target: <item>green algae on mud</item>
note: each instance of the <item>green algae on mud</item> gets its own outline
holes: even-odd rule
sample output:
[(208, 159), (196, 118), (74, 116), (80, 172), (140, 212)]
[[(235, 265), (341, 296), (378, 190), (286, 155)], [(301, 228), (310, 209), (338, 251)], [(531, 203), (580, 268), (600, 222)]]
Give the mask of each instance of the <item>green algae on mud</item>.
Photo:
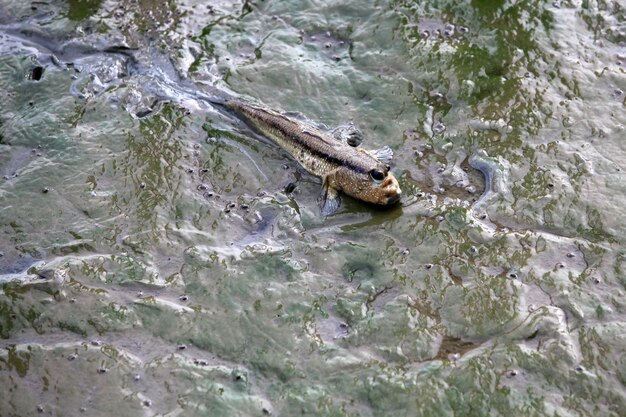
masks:
[[(0, 384), (0, 408), (12, 414), (107, 414), (280, 415), (619, 415), (626, 406), (624, 383), (624, 226), (620, 214), (625, 202), (623, 149), (625, 73), (623, 10), (616, 1), (454, 1), (413, 2), (397, 0), (364, 5), (358, 2), (150, 2), (38, 4), (38, 11), (16, 1), (0, 6), (3, 18), (14, 22), (36, 15), (56, 37), (90, 44), (95, 38), (160, 50), (195, 82), (215, 84), (279, 109), (296, 110), (331, 126), (352, 120), (365, 132), (367, 148), (389, 145), (395, 152), (394, 169), (407, 196), (402, 208), (383, 212), (349, 201), (340, 213), (325, 220), (316, 215), (318, 184), (278, 150), (260, 143), (241, 125), (194, 100), (162, 100), (147, 74), (106, 78), (116, 60), (83, 63), (99, 79), (49, 67), (37, 82), (26, 75), (40, 63), (32, 50), (1, 51), (0, 173), (0, 231)], [(479, 153), (497, 180), (477, 205), (483, 187), (466, 158)], [(72, 95), (74, 85), (83, 96)]]

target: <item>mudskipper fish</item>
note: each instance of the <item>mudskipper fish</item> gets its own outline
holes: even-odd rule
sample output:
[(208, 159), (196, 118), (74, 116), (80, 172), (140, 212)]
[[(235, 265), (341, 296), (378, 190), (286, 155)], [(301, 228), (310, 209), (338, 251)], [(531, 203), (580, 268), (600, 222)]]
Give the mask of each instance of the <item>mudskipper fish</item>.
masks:
[(380, 205), (389, 205), (399, 202), (402, 193), (400, 187), (389, 166), (393, 153), (389, 147), (384, 147), (378, 150), (369, 151), (348, 140), (338, 138), (330, 131), (316, 126), (312, 123), (299, 117), (246, 103), (237, 99), (226, 99), (214, 102), (234, 112), (251, 126), (285, 150), (308, 172), (322, 179), (322, 191), (319, 198), (322, 214), (327, 216), (335, 212), (340, 206), (340, 192), (363, 201)]

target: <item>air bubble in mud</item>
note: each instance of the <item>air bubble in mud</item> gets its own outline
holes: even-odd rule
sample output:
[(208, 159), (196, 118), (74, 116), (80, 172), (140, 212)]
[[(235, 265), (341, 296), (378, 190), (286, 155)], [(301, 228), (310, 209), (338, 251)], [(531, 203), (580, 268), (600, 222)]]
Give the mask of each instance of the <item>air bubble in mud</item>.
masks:
[(433, 132), (437, 134), (443, 133), (446, 129), (445, 125), (441, 122), (437, 122), (433, 127)]
[(575, 120), (571, 117), (567, 116), (562, 119), (562, 123), (563, 127), (567, 128), (571, 127), (575, 124)]

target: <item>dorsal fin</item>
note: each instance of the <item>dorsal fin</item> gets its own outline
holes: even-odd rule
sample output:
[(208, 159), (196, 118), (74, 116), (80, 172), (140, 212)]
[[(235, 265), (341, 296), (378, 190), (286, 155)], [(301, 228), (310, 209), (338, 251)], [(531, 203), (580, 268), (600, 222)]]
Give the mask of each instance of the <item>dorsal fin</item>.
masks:
[(281, 115), (285, 116), (290, 119), (294, 119), (301, 122), (316, 128), (317, 129), (323, 131), (329, 130), (328, 126), (320, 122), (316, 122), (306, 117), (303, 113), (296, 111), (288, 111), (286, 112), (282, 112)]
[(301, 133), (314, 137), (319, 140), (331, 146), (335, 146), (336, 142), (332, 140), (331, 134), (328, 134), (326, 130), (321, 129), (314, 124), (307, 120), (303, 120), (291, 118), (285, 113), (279, 113), (278, 115), (283, 118), (292, 123), (296, 124), (299, 128)]
[(381, 162), (381, 163), (388, 164), (390, 163), (393, 157), (393, 153), (392, 149), (388, 146), (381, 147), (383, 148), (372, 150), (363, 150), (363, 152), (367, 153)]
[(363, 135), (361, 131), (355, 126), (351, 123), (346, 123), (348, 124), (341, 125), (332, 130), (333, 136), (337, 139), (345, 142), (350, 146), (354, 147), (358, 147), (362, 143), (363, 139)]

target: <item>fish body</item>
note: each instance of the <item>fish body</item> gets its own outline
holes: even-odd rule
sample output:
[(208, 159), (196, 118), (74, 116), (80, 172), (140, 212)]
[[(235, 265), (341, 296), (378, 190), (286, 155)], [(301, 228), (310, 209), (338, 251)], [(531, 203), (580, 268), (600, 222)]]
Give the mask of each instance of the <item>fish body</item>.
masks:
[(389, 205), (400, 201), (401, 189), (388, 164), (393, 154), (388, 147), (378, 151), (368, 151), (362, 148), (352, 146), (345, 141), (338, 139), (329, 131), (318, 128), (312, 124), (292, 116), (249, 104), (236, 99), (229, 99), (221, 103), (224, 107), (236, 113), (251, 126), (285, 150), (310, 173), (322, 179), (322, 191), (319, 201), (324, 215), (330, 215), (339, 208), (339, 191), (366, 202), (382, 205)]

